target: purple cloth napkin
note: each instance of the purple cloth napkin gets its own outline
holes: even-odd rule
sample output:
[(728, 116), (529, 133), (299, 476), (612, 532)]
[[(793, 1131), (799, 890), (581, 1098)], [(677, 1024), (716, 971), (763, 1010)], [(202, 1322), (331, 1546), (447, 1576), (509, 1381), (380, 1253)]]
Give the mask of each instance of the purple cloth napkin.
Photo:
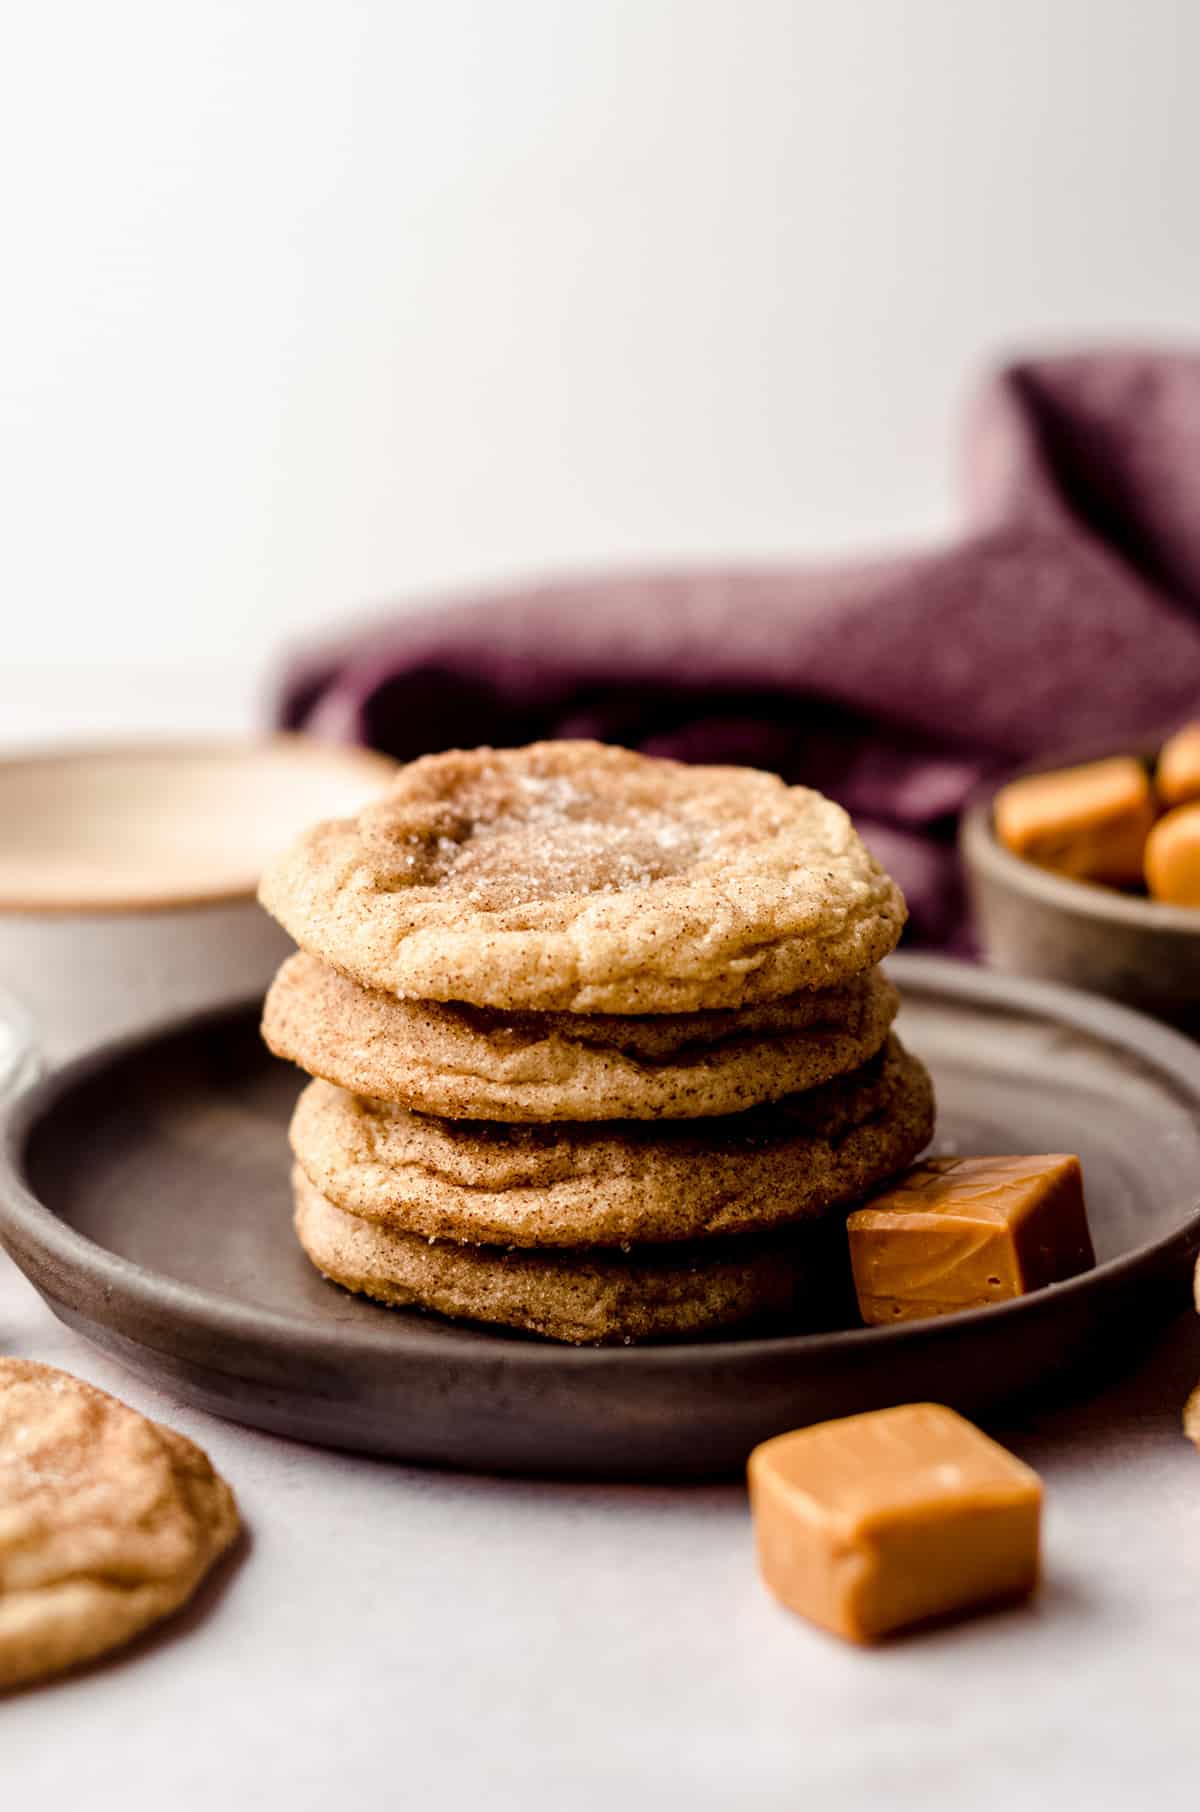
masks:
[(962, 947), (963, 909), (952, 836), (966, 794), (984, 779), (1046, 751), (1156, 736), (1200, 712), (1200, 355), (1106, 352), (1016, 363), (988, 382), (970, 415), (966, 463), (967, 531), (951, 548), (829, 568), (726, 569), (600, 577), (468, 598), (388, 618), (292, 660), (278, 709), (282, 724), (333, 740), (364, 742), (402, 758), (454, 746), (586, 735), (688, 760), (753, 763), (816, 786), (844, 803), (910, 898), (913, 943)]

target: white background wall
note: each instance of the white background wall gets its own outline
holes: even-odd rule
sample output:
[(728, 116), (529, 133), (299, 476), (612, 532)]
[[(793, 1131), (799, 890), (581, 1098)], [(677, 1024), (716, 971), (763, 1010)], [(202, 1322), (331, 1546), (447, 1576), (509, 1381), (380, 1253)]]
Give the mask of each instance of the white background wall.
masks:
[(966, 384), (996, 348), (1100, 334), (1187, 336), (1200, 322), (1200, 5), (1178, 0), (223, 0), (41, 0), (9, 11), (0, 52), (0, 468), (4, 726), (31, 720), (47, 687), (75, 689), (81, 726), (127, 711), (140, 723), (243, 714), (278, 643), (387, 595), (586, 562), (819, 551), (937, 533), (952, 520), (953, 421)]

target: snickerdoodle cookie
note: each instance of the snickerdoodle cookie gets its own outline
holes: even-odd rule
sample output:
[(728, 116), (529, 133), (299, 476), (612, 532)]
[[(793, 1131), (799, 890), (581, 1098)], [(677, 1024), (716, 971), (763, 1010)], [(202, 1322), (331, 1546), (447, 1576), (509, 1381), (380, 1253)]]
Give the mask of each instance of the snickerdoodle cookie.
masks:
[(261, 899), (301, 946), (367, 986), (400, 996), (516, 1010), (657, 1015), (729, 1008), (840, 985), (884, 958), (898, 940), (905, 914), (901, 893), (864, 847), (845, 812), (819, 794), (754, 769), (687, 766), (599, 744), (563, 741), (510, 750), (482, 749), (429, 756), (407, 766), (387, 793), (353, 819), (319, 824), (266, 870)]
[(195, 1444), (69, 1374), (24, 1360), (0, 1357), (0, 1690), (17, 1687), (85, 1662), (127, 1641), (183, 1604), (239, 1531), (233, 1495)]
[(300, 1095), (290, 1131), (295, 1157), (318, 1190), (338, 1207), (391, 1228), (440, 1240), (525, 1246), (614, 1246), (647, 1241), (657, 1243), (763, 1230), (847, 1204), (911, 1161), (931, 1136), (933, 1112), (931, 1083), (922, 1065), (894, 1039), (861, 1069), (818, 1088), (736, 1116), (691, 1122), (522, 1125), (440, 1119), (360, 1098), (320, 1080)]
[(820, 1249), (822, 1229), (809, 1227), (751, 1240), (732, 1240), (666, 1249), (644, 1248), (632, 1256), (592, 1251), (532, 1251), (439, 1242), (355, 1217), (326, 1200), (297, 1166), (293, 1179), (296, 1232), (310, 1260), (329, 1280), (391, 1306), (420, 1306), (448, 1316), (520, 1329), (574, 1344), (661, 1339), (706, 1333), (760, 1319), (786, 1316), (793, 1329), (828, 1315), (834, 1292), (829, 1254)]
[(507, 1013), (496, 1009), (414, 1001), (368, 990), (303, 952), (285, 962), (266, 997), (262, 1035), (273, 1052), (354, 1093), (399, 1103), (425, 1114), (515, 1122), (676, 1119), (729, 1115), (818, 1085), (865, 1062), (882, 1045), (898, 1007), (897, 991), (878, 969), (855, 978), (840, 989), (801, 993), (743, 1009), (650, 1017)]

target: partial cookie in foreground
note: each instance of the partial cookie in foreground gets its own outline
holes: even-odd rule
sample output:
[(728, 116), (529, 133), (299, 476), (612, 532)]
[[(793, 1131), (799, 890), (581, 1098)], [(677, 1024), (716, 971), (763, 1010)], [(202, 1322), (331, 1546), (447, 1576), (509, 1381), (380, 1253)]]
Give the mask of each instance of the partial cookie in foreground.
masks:
[(325, 1082), (312, 1082), (299, 1098), (291, 1129), (294, 1154), (317, 1189), (344, 1210), (402, 1231), (447, 1241), (559, 1247), (657, 1243), (766, 1230), (848, 1204), (912, 1161), (931, 1135), (933, 1119), (932, 1087), (924, 1067), (892, 1037), (881, 1054), (849, 1076), (744, 1115), (714, 1121), (535, 1126), (437, 1119), (355, 1097)]
[(632, 1255), (582, 1251), (543, 1252), (439, 1242), (360, 1219), (326, 1200), (297, 1166), (293, 1174), (296, 1234), (312, 1263), (332, 1282), (391, 1306), (419, 1306), (449, 1317), (519, 1329), (571, 1344), (627, 1342), (697, 1335), (786, 1315), (792, 1327), (826, 1315), (838, 1297), (837, 1272), (821, 1228), (806, 1228), (753, 1240), (728, 1240), (664, 1251), (649, 1248)]
[(262, 1035), (273, 1052), (352, 1092), (445, 1117), (520, 1122), (679, 1119), (728, 1115), (814, 1087), (860, 1066), (881, 1047), (898, 1007), (897, 991), (878, 969), (856, 978), (840, 989), (806, 992), (743, 1009), (651, 1017), (513, 1013), (455, 1004), (403, 1000), (365, 988), (302, 952), (284, 963), (265, 1000)]
[(184, 1604), (239, 1531), (233, 1494), (195, 1444), (69, 1374), (32, 1362), (0, 1357), (0, 1690), (21, 1686), (86, 1662), (128, 1641)]
[(556, 742), (519, 749), (452, 752), (412, 762), (385, 796), (353, 819), (320, 824), (266, 870), (261, 901), (303, 947), (365, 985), (403, 997), (535, 1011), (654, 1014), (729, 1008), (842, 984), (885, 958), (899, 937), (905, 914), (901, 892), (868, 853), (843, 810), (814, 792), (752, 769), (689, 766), (594, 743)]

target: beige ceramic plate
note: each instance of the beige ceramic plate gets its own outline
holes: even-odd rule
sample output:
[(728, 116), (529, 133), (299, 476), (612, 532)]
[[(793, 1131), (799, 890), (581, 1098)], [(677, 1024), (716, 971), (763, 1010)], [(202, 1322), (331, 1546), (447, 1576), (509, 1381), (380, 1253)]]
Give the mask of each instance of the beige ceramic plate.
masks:
[(396, 769), (390, 759), (359, 749), (321, 744), (302, 737), (281, 736), (250, 743), (108, 745), (46, 752), (0, 759), (0, 912), (140, 910), (252, 896), (264, 862), (315, 819), (354, 812)]

